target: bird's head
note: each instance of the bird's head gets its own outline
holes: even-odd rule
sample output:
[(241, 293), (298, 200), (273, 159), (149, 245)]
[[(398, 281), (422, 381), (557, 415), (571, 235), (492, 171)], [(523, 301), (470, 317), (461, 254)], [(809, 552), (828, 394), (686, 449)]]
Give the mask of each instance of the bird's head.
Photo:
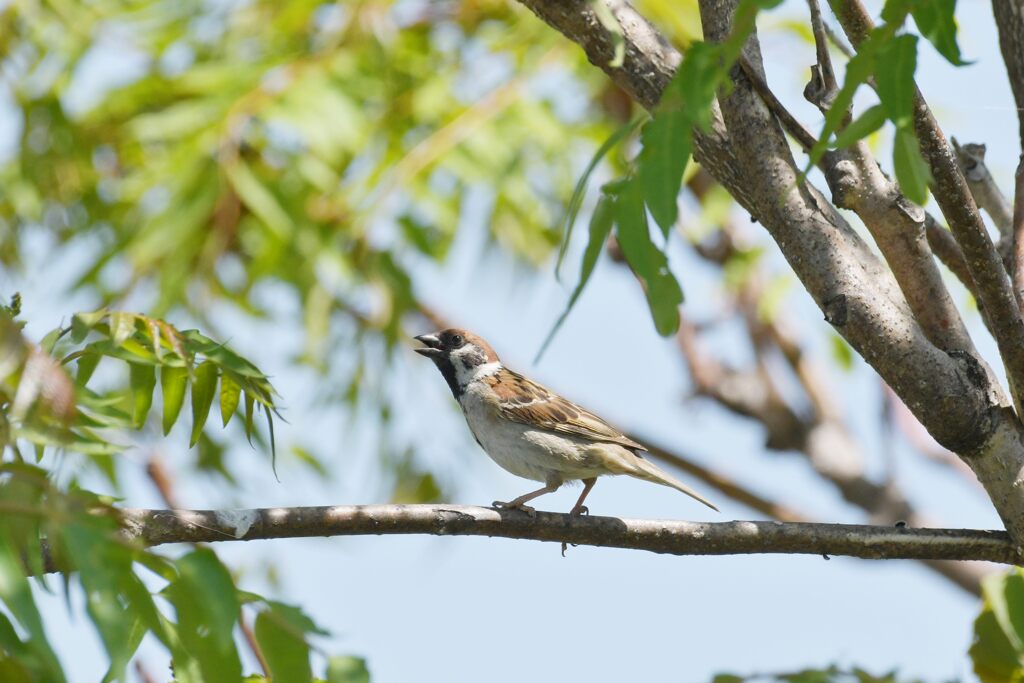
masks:
[(433, 334), (418, 335), (414, 338), (425, 346), (414, 350), (420, 354), (431, 359), (443, 374), (457, 399), (469, 383), (497, 371), (501, 366), (498, 356), (486, 341), (471, 332), (456, 328), (450, 328)]

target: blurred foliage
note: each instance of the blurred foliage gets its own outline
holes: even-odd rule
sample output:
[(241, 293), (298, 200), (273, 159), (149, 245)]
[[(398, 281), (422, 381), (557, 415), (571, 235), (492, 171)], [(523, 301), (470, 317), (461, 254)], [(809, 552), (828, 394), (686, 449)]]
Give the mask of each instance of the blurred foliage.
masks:
[[(108, 456), (122, 451), (127, 447), (118, 443), (118, 435), (145, 427), (160, 377), (163, 434), (167, 434), (179, 418), (187, 391), (190, 396), (192, 424), (190, 446), (198, 443), (216, 396), (224, 427), (237, 415), (243, 421), (245, 433), (251, 440), (254, 433), (254, 416), (258, 410), (265, 413), (273, 451), (274, 389), (265, 375), (250, 362), (195, 330), (180, 331), (162, 320), (131, 313), (102, 311), (75, 315), (70, 326), (53, 330), (38, 346), (25, 339), (13, 318), (0, 311), (0, 450), (9, 448), (16, 460), (25, 461), (23, 446), (32, 445), (38, 463), (47, 447), (80, 452), (92, 456)], [(127, 386), (105, 391), (90, 386), (101, 360), (115, 361), (128, 375)], [(77, 367), (73, 378), (65, 368), (72, 363)]]
[[(105, 499), (78, 488), (60, 489), (51, 481), (46, 470), (23, 463), (0, 463), (0, 597), (6, 609), (0, 613), (0, 681), (64, 681), (64, 673), (51, 645), (27, 575), (35, 575), (45, 591), (61, 590), (69, 602), (71, 586), (78, 584), (86, 597), (86, 611), (109, 657), (110, 667), (103, 680), (124, 680), (126, 667), (145, 636), (155, 638), (171, 657), (175, 682), (240, 681), (243, 672), (236, 641), (242, 607), (255, 612), (255, 641), (274, 672), (288, 671), (276, 680), (312, 681), (310, 639), (326, 633), (295, 607), (238, 590), (231, 575), (212, 550), (201, 547), (174, 559), (144, 548), (121, 535), (117, 510)], [(340, 668), (330, 660), (328, 680), (361, 680), (353, 675), (331, 677), (330, 670)], [(43, 578), (43, 572), (61, 571), (60, 578)], [(342, 661), (350, 672), (357, 667), (344, 657)]]
[(757, 674), (745, 677), (732, 674), (721, 674), (714, 677), (711, 683), (913, 683), (912, 679), (898, 678), (896, 672), (876, 676), (858, 668), (846, 669), (833, 665), (823, 669), (807, 669), (789, 673), (767, 674)]
[(982, 683), (1008, 683), (1024, 681), (1024, 571), (1016, 568), (1007, 573), (988, 576), (983, 583), (983, 605), (981, 613), (974, 622), (974, 641), (969, 651), (975, 672)]

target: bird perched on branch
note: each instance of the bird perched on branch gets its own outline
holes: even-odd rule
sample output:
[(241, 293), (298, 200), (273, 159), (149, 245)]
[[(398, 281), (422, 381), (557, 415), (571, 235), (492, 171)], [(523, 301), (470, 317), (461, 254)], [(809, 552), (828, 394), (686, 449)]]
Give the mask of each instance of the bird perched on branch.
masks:
[(441, 372), (461, 407), (476, 441), (498, 465), (515, 475), (544, 483), (543, 487), (508, 502), (494, 502), (494, 507), (534, 512), (526, 503), (544, 494), (553, 492), (567, 481), (582, 480), (584, 488), (570, 514), (575, 516), (589, 511), (583, 503), (600, 475), (627, 475), (673, 488), (716, 510), (715, 506), (691, 489), (663, 472), (642, 456), (645, 448), (591, 413), (527, 378), (503, 366), (491, 346), (480, 337), (465, 330), (453, 328), (414, 337), (425, 346), (414, 351), (432, 360)]

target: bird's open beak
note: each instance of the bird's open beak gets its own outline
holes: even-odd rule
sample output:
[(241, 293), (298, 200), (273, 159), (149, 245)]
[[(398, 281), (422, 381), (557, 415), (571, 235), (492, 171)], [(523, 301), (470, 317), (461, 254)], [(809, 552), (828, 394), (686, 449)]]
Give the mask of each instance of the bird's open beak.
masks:
[(441, 356), (444, 352), (440, 349), (441, 343), (438, 337), (432, 334), (424, 334), (413, 338), (426, 346), (414, 349), (414, 351), (428, 358), (435, 359)]

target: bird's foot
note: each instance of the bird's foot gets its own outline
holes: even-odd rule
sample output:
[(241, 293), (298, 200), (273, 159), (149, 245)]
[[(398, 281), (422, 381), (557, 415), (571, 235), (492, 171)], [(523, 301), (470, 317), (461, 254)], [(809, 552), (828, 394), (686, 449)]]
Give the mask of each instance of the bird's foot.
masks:
[(519, 510), (532, 517), (536, 515), (536, 511), (533, 507), (523, 504), (517, 504), (513, 502), (511, 503), (499, 501), (494, 501), (491, 506), (499, 510)]
[(590, 513), (589, 508), (584, 505), (577, 505), (568, 513), (572, 517), (578, 517), (582, 515), (589, 515)]

